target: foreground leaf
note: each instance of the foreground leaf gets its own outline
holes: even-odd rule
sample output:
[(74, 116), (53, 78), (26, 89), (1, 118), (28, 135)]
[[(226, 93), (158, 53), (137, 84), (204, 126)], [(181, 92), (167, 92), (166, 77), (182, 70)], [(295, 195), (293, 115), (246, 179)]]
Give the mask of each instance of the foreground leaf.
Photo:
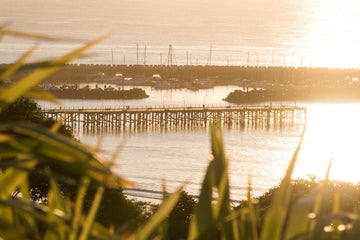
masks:
[(168, 216), (178, 201), (180, 197), (183, 187), (182, 185), (179, 189), (168, 197), (166, 199), (160, 206), (159, 208), (151, 218), (148, 222), (147, 224), (137, 231), (136, 238), (138, 240), (144, 240), (149, 239), (151, 235), (157, 228), (161, 226), (161, 224)]
[[(189, 239), (207, 239), (216, 236), (218, 233), (218, 228), (222, 230), (223, 237), (230, 239), (234, 237), (233, 227), (231, 222), (226, 222), (224, 219), (231, 215), (230, 208), (230, 199), (228, 173), (227, 171), (228, 167), (227, 160), (225, 155), (222, 137), (221, 133), (221, 129), (213, 126), (211, 129), (211, 144), (213, 159), (210, 163), (205, 176), (202, 186), (198, 204), (193, 218), (190, 224)], [(213, 209), (212, 205), (213, 193), (213, 188), (218, 189), (218, 199)]]
[(104, 186), (99, 186), (101, 187), (98, 187), (97, 191), (91, 205), (90, 210), (86, 219), (80, 235), (79, 240), (84, 240), (88, 239), (92, 227), (95, 220), (96, 214), (101, 202), (102, 197), (105, 189)]
[(274, 194), (270, 208), (267, 213), (265, 219), (263, 230), (261, 234), (261, 240), (267, 240), (271, 239), (274, 240), (281, 239), (284, 229), (286, 218), (289, 210), (289, 206), (292, 186), (291, 183), (291, 177), (294, 169), (298, 154), (300, 150), (303, 139), (305, 133), (306, 125), (304, 125), (302, 134), (298, 145), (289, 164), (288, 168), (284, 177), (282, 180), (279, 188)]
[(0, 28), (0, 34), (3, 35), (10, 35), (23, 38), (29, 38), (41, 40), (46, 40), (51, 41), (55, 40), (55, 39), (49, 36), (42, 34), (35, 33), (31, 32), (21, 31), (13, 29), (8, 29), (10, 28), (2, 27), (4, 28)]
[(30, 49), (21, 57), (13, 64), (5, 70), (0, 75), (0, 82), (4, 81), (5, 80), (14, 74), (23, 64), (26, 58), (30, 56), (33, 52), (35, 49), (35, 47), (33, 47)]
[(85, 147), (79, 143), (72, 140), (64, 136), (54, 133), (49, 130), (33, 124), (27, 123), (0, 123), (0, 133), (12, 134), (17, 141), (13, 141), (0, 143), (0, 152), (4, 152), (9, 151), (14, 154), (17, 152), (35, 157), (41, 162), (56, 169), (67, 176), (79, 179), (85, 176), (101, 184), (106, 179), (107, 186), (117, 188), (126, 183), (120, 177), (113, 175), (107, 166), (107, 162), (95, 153), (90, 151)]
[(74, 51), (73, 52), (52, 61), (54, 65), (49, 67), (43, 68), (38, 69), (31, 73), (25, 77), (4, 90), (0, 94), (0, 111), (7, 105), (13, 103), (17, 99), (32, 89), (32, 88), (57, 71), (66, 63), (78, 57), (91, 47), (95, 45), (104, 40), (107, 36), (103, 36)]

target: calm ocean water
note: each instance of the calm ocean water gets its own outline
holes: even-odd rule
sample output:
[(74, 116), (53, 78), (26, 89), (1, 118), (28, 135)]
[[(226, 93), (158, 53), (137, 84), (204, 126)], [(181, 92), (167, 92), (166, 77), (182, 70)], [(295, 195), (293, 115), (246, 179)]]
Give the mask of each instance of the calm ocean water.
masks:
[[(44, 1), (40, 0), (2, 0), (0, 11), (0, 24), (8, 24), (12, 28), (46, 34), (68, 40), (49, 42), (41, 42), (5, 36), (0, 43), (0, 64), (14, 61), (33, 45), (37, 44), (37, 50), (29, 60), (37, 60), (61, 55), (102, 34), (111, 33), (110, 37), (74, 63), (155, 64), (167, 64), (169, 43), (172, 45), (173, 64), (182, 64), (312, 66), (339, 67), (360, 67), (360, 0), (303, 0), (299, 1), (281, 0), (206, 0), (176, 0), (172, 1), (162, 0), (147, 1), (143, 0), (79, 0), (75, 1), (65, 0)], [(208, 130), (193, 130), (130, 132), (103, 136), (103, 147), (107, 156), (123, 143), (123, 149), (118, 159), (116, 171), (136, 184), (136, 190), (129, 191), (129, 195), (141, 196), (153, 200), (161, 189), (161, 183), (164, 178), (170, 191), (189, 179), (187, 190), (196, 196), (209, 159), (210, 149)], [(294, 176), (305, 177), (309, 173), (323, 178), (329, 161), (333, 158), (331, 177), (359, 182), (358, 172), (360, 103), (306, 103), (308, 107), (308, 122), (304, 142)], [(229, 157), (232, 191), (232, 199), (238, 199), (244, 197), (248, 177), (251, 173), (255, 196), (279, 183), (298, 142), (301, 128), (262, 130), (224, 130), (226, 151)], [(66, 107), (107, 107), (129, 105), (179, 105), (226, 104), (220, 100), (236, 87), (218, 87), (194, 92), (186, 90), (159, 90), (145, 89), (152, 96), (146, 100), (106, 101), (63, 101)], [(77, 138), (88, 144), (95, 144), (99, 136), (84, 135), (80, 132)], [(49, 104), (42, 103), (43, 107), (50, 107)]]
[[(119, 146), (122, 146), (121, 153), (117, 159), (115, 171), (135, 183), (134, 189), (128, 191), (128, 195), (147, 200), (154, 200), (160, 197), (162, 180), (166, 181), (167, 190), (171, 191), (180, 186), (182, 182), (189, 180), (186, 190), (194, 195), (198, 195), (201, 182), (210, 159), (210, 141), (208, 129), (153, 129), (146, 131), (140, 131), (124, 132), (99, 135), (88, 135), (77, 131), (77, 137), (83, 142), (90, 145), (95, 145), (98, 140), (102, 140), (103, 155), (110, 158)], [(294, 178), (306, 178), (309, 174), (323, 178), (331, 158), (333, 159), (330, 177), (334, 179), (340, 179), (357, 183), (360, 179), (358, 173), (360, 150), (357, 145), (360, 139), (360, 102), (334, 103), (329, 102), (315, 103), (297, 103), (308, 107), (307, 129), (294, 174)], [(259, 129), (247, 128), (243, 130), (235, 129), (223, 129), (226, 152), (230, 162), (230, 174), (232, 199), (238, 200), (246, 197), (246, 190), (249, 174), (251, 175), (254, 195), (260, 195), (272, 187), (278, 185), (299, 142), (302, 126), (279, 129)], [(234, 86), (228, 86), (205, 90), (193, 91), (184, 89), (170, 90), (155, 90), (148, 87), (144, 87), (150, 98), (143, 100), (104, 100), (100, 101), (82, 100), (63, 100), (63, 107), (76, 108), (101, 108), (131, 106), (191, 106), (204, 104), (209, 105), (227, 105), (221, 99), (238, 87)], [(40, 102), (43, 108), (53, 108), (52, 104)]]

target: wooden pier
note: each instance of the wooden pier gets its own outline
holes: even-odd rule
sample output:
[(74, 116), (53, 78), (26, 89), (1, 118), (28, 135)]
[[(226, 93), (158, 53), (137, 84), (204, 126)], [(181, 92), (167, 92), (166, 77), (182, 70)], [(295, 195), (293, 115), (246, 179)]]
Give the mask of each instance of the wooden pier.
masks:
[(210, 107), (202, 106), (204, 107), (170, 107), (154, 108), (150, 107), (146, 108), (132, 108), (128, 107), (119, 109), (60, 109), (44, 110), (45, 115), (53, 118), (57, 120), (62, 120), (65, 124), (75, 129), (82, 129), (87, 131), (102, 130), (110, 130), (133, 129), (157, 127), (207, 127), (209, 124), (221, 122), (221, 124), (230, 127), (238, 127), (242, 128), (249, 127), (267, 127), (265, 128), (275, 127), (292, 126), (298, 124), (303, 124), (306, 120), (306, 108), (298, 106), (232, 106)]

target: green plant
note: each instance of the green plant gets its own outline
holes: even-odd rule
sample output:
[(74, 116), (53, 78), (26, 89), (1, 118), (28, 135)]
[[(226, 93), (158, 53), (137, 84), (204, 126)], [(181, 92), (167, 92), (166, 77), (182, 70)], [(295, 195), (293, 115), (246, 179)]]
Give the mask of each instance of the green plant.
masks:
[(168, 226), (166, 239), (187, 239), (188, 235), (190, 222), (194, 211), (196, 206), (196, 202), (193, 197), (182, 190), (181, 195), (179, 200), (170, 213), (168, 219)]
[[(0, 177), (0, 237), (4, 239), (86, 239), (90, 236), (99, 236), (106, 238), (111, 236), (110, 232), (94, 221), (96, 211), (100, 203), (105, 187), (120, 188), (123, 182), (121, 178), (112, 174), (110, 170), (111, 163), (103, 160), (94, 151), (90, 151), (79, 143), (57, 133), (60, 124), (54, 124), (51, 130), (29, 122), (18, 122), (11, 120), (11, 107), (23, 106), (12, 104), (17, 101), (27, 101), (21, 98), (25, 95), (38, 97), (49, 100), (55, 101), (49, 94), (32, 89), (42, 80), (59, 69), (67, 62), (77, 57), (93, 45), (105, 39), (102, 37), (64, 56), (50, 61), (35, 63), (36, 68), (23, 78), (8, 87), (2, 84), (0, 95), (0, 110), (4, 119), (0, 124), (0, 163), (2, 171)], [(49, 179), (50, 187), (45, 201), (37, 202), (31, 201), (30, 175), (35, 174), (43, 176)], [(2, 71), (0, 75), (0, 83), (2, 83), (13, 74), (24, 66), (24, 60), (34, 51), (33, 47), (26, 54), (10, 67)], [(76, 185), (78, 190), (74, 203), (62, 194), (59, 188), (60, 184), (69, 184)], [(96, 189), (94, 198), (88, 212), (83, 212), (84, 193), (90, 188)], [(0, 28), (0, 35), (9, 34), (16, 34), (27, 37), (46, 38), (41, 36)], [(27, 109), (35, 118), (35, 122), (45, 120), (40, 118), (39, 108)], [(23, 118), (28, 118), (26, 113)]]
[[(46, 117), (44, 113), (41, 111), (41, 107), (34, 101), (26, 97), (21, 97), (11, 104), (7, 106), (4, 110), (0, 112), (0, 122), (13, 121), (28, 121), (40, 125), (44, 127), (50, 128), (55, 125), (56, 121), (54, 119)], [(72, 131), (73, 130), (63, 124), (59, 126), (58, 132), (62, 134), (71, 138), (74, 138)]]

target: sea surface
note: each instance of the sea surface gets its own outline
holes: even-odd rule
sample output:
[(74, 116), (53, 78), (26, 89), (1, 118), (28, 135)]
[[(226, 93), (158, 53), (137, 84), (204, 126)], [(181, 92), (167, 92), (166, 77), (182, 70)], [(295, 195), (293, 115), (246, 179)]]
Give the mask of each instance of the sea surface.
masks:
[[(193, 195), (198, 196), (206, 169), (211, 159), (210, 140), (209, 129), (201, 128), (186, 129), (182, 128), (168, 129), (155, 128), (144, 131), (128, 131), (113, 133), (106, 132), (95, 135), (87, 134), (81, 131), (76, 131), (76, 137), (88, 145), (95, 146), (100, 140), (103, 151), (102, 155), (110, 159), (120, 146), (120, 154), (116, 159), (115, 172), (133, 182), (135, 186), (126, 192), (129, 196), (137, 199), (149, 201), (157, 201), (161, 196), (162, 185), (164, 180), (169, 193), (188, 180), (186, 191)], [(284, 104), (307, 106), (307, 121), (305, 134), (296, 166), (293, 178), (307, 178), (311, 176), (323, 179), (331, 159), (333, 164), (330, 173), (330, 179), (338, 179), (356, 183), (360, 181), (358, 172), (360, 151), (358, 145), (360, 141), (360, 102), (289, 102)], [(303, 125), (290, 127), (265, 129), (261, 128), (246, 128), (242, 130), (235, 128), (223, 128), (223, 134), (226, 154), (230, 165), (229, 169), (231, 189), (231, 197), (235, 202), (245, 198), (250, 175), (254, 194), (258, 196), (280, 183), (296, 148), (299, 143)], [(158, 90), (147, 87), (143, 87), (150, 97), (144, 100), (62, 100), (62, 108), (98, 108), (165, 106), (202, 106), (205, 102), (205, 106), (229, 105), (221, 100), (230, 92), (240, 87), (234, 86), (218, 86), (214, 88), (195, 91), (186, 89)], [(59, 107), (48, 103), (40, 102), (41, 108), (50, 108)]]
[[(44, 34), (53, 36), (59, 40), (48, 42), (27, 40), (5, 36), (0, 43), (0, 62), (12, 62), (23, 54), (25, 50), (36, 44), (38, 48), (30, 59), (42, 59), (61, 55), (88, 41), (109, 33), (110, 37), (82, 58), (74, 60), (73, 63), (137, 64), (166, 64), (170, 63), (183, 65), (187, 64), (206, 65), (252, 65), (351, 67), (360, 67), (360, 0), (242, 0), (155, 0), (151, 1), (145, 0), (54, 0), (50, 1), (38, 0), (2, 0), (0, 11), (0, 24), (16, 29)], [(169, 53), (169, 45), (173, 46)]]
[[(339, 67), (360, 67), (360, 0), (196, 0), (152, 0), (51, 0), (2, 0), (0, 11), (0, 24), (15, 29), (54, 36), (57, 41), (44, 41), (5, 36), (0, 41), (0, 63), (10, 63), (16, 60), (28, 49), (34, 45), (38, 47), (27, 61), (35, 61), (60, 56), (102, 35), (110, 33), (109, 37), (82, 57), (74, 60), (73, 64), (148, 64), (217, 65)], [(127, 191), (129, 195), (148, 200), (158, 199), (163, 178), (170, 192), (187, 179), (187, 191), (194, 195), (198, 195), (201, 182), (211, 157), (208, 129), (183, 129), (163, 130), (159, 129), (145, 132), (128, 132), (99, 135), (87, 135), (79, 131), (76, 135), (83, 143), (94, 145), (101, 138), (103, 153), (108, 158), (120, 145), (122, 149), (116, 163), (116, 172), (134, 182), (134, 189)], [(294, 174), (294, 178), (312, 175), (323, 178), (330, 160), (333, 159), (330, 177), (355, 182), (359, 181), (360, 102), (354, 102), (307, 102), (302, 104), (308, 106), (308, 118), (304, 140)], [(300, 139), (301, 126), (291, 128), (275, 129), (223, 129), (226, 152), (230, 161), (231, 199), (238, 200), (244, 197), (250, 174), (254, 195), (258, 195), (279, 184)], [(158, 90), (144, 88), (151, 98), (140, 100), (97, 101), (85, 100), (64, 100), (62, 107), (79, 108), (95, 108), (133, 106), (155, 106), (173, 105), (182, 106), (227, 104), (221, 100), (237, 86), (228, 86), (205, 90), (193, 91), (181, 89), (175, 90)], [(45, 108), (54, 107), (48, 103), (40, 103)]]

